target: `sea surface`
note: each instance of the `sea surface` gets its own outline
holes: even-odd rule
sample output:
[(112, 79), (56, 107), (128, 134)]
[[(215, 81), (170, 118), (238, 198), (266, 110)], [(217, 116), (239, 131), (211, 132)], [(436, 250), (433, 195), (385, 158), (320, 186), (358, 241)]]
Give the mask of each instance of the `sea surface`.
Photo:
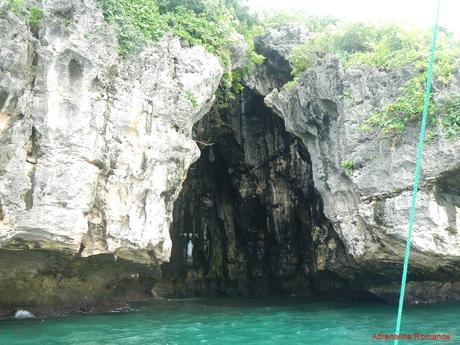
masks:
[[(0, 344), (4, 345), (47, 345), (60, 344), (90, 345), (113, 344), (165, 345), (182, 344), (242, 345), (261, 344), (271, 345), (316, 344), (344, 345), (359, 344), (393, 344), (393, 341), (373, 340), (373, 335), (394, 333), (396, 307), (384, 304), (366, 303), (347, 303), (307, 302), (299, 300), (269, 300), (223, 299), (219, 300), (201, 299), (164, 301), (155, 304), (139, 306), (136, 310), (125, 312), (115, 312), (99, 315), (83, 315), (49, 319), (8, 320), (0, 321)], [(451, 336), (451, 341), (400, 341), (400, 344), (460, 344), (460, 305), (417, 305), (408, 307), (405, 311), (401, 332), (408, 334), (442, 334)]]

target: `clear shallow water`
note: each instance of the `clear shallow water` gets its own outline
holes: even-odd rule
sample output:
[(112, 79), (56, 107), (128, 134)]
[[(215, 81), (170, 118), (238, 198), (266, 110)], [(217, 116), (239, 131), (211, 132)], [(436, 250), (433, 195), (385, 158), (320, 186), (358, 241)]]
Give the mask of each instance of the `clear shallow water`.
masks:
[[(268, 345), (319, 344), (337, 345), (366, 344), (393, 344), (392, 341), (371, 341), (372, 333), (393, 333), (396, 307), (377, 304), (347, 303), (316, 303), (296, 301), (201, 300), (171, 301), (144, 307), (139, 311), (98, 315), (86, 315), (44, 320), (12, 320), (0, 322), (0, 344), (14, 345), (18, 344), (31, 345), (75, 344), (84, 345), (116, 344), (180, 345), (184, 344), (241, 345), (264, 344)], [(402, 329), (402, 333), (440, 333), (449, 334), (454, 338), (450, 342), (436, 341), (401, 341), (400, 344), (460, 344), (460, 305), (431, 306), (412, 306), (406, 309)]]

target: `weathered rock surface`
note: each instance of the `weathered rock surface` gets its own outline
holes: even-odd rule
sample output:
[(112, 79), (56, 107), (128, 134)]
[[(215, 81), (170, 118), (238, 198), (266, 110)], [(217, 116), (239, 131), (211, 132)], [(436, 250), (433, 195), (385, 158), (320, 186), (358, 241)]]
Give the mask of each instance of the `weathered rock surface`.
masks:
[(122, 60), (118, 57), (115, 35), (105, 21), (95, 1), (69, 3), (55, 0), (43, 2), (44, 19), (40, 32), (31, 34), (23, 17), (12, 14), (3, 2), (0, 7), (1, 45), (0, 93), (1, 97), (0, 168), (0, 246), (4, 248), (36, 248), (66, 251), (84, 256), (110, 252), (130, 258), (138, 250), (151, 253), (133, 259), (161, 262), (169, 258), (171, 243), (169, 235), (172, 207), (189, 165), (199, 157), (199, 149), (190, 137), (192, 127), (210, 108), (222, 71), (217, 59), (200, 47), (182, 48), (177, 38), (166, 36), (159, 43), (149, 45), (140, 53)]
[[(415, 163), (416, 144), (418, 140), (418, 123), (411, 123), (403, 136), (385, 138), (363, 132), (358, 129), (369, 115), (394, 99), (413, 73), (410, 69), (386, 73), (373, 68), (343, 69), (336, 58), (329, 56), (322, 64), (307, 71), (300, 76), (297, 86), (291, 90), (276, 89), (266, 97), (265, 103), (284, 118), (287, 130), (301, 138), (311, 156), (314, 184), (324, 202), (324, 212), (345, 245), (346, 252), (355, 267), (353, 271), (341, 274), (352, 280), (357, 280), (370, 291), (389, 299), (394, 298), (399, 289), (399, 282), (405, 242)], [(442, 128), (436, 128), (440, 133), (438, 140), (426, 144), (413, 234), (408, 295), (414, 301), (442, 301), (459, 298), (460, 265), (460, 235), (458, 231), (460, 224), (460, 140), (449, 140), (442, 136)], [(439, 100), (447, 94), (460, 94), (460, 75), (458, 75), (446, 90), (436, 90), (435, 100)], [(346, 171), (340, 164), (346, 160), (354, 161), (355, 167), (353, 171)]]
[[(195, 137), (201, 142), (202, 156), (191, 168), (174, 208), (174, 219), (171, 230), (173, 245), (171, 261), (163, 267), (164, 276), (170, 283), (154, 286), (159, 295), (253, 295), (257, 296), (274, 294), (304, 296), (335, 294), (338, 290), (347, 291), (350, 298), (365, 295), (357, 288), (352, 288), (342, 279), (332, 274), (329, 268), (345, 266), (343, 246), (322, 211), (322, 202), (312, 183), (310, 158), (301, 141), (286, 131), (282, 120), (263, 104), (263, 97), (248, 90), (225, 111), (213, 111), (200, 121), (195, 128)], [(190, 233), (193, 245), (193, 258), (186, 258), (186, 249)]]
[[(119, 58), (114, 30), (106, 24), (95, 0), (79, 1), (49, 0), (32, 4), (43, 7), (44, 19), (37, 30), (28, 26), (25, 13), (13, 14), (6, 3), (0, 2), (0, 305), (10, 312), (22, 308), (46, 305), (89, 306), (96, 301), (107, 303), (150, 297), (151, 282), (160, 280), (160, 264), (166, 279), (154, 289), (159, 295), (171, 288), (167, 279), (174, 281), (175, 294), (247, 294), (274, 293), (306, 295), (337, 290), (367, 298), (370, 293), (392, 301), (398, 291), (414, 168), (418, 127), (413, 122), (402, 137), (384, 138), (357, 130), (369, 114), (397, 97), (401, 86), (414, 74), (409, 68), (387, 73), (371, 68), (343, 69), (338, 60), (330, 55), (318, 66), (305, 72), (291, 91), (281, 87), (291, 79), (288, 56), (293, 47), (304, 41), (309, 32), (301, 27), (286, 26), (272, 29), (255, 41), (258, 52), (267, 58), (246, 81), (249, 88), (225, 111), (210, 110), (223, 71), (217, 58), (200, 47), (190, 47), (169, 35), (132, 56)], [(441, 134), (438, 139), (426, 145), (414, 233), (408, 292), (410, 300), (426, 302), (460, 300), (460, 140), (447, 140)], [(246, 44), (237, 36), (232, 58), (233, 68), (244, 66)], [(447, 89), (435, 91), (435, 100), (460, 92), (459, 74)], [(187, 233), (193, 234), (193, 260), (184, 257)], [(353, 171), (342, 169), (342, 161), (354, 161)], [(188, 171), (201, 154), (191, 134), (202, 145), (202, 158)], [(183, 193), (175, 203), (187, 174)]]
[(24, 308), (38, 317), (79, 312), (105, 311), (115, 307), (125, 306), (132, 302), (146, 301), (151, 299), (151, 287), (160, 277), (160, 270), (145, 264), (122, 259), (113, 260), (113, 254), (103, 254), (84, 257), (72, 255), (65, 255), (61, 252), (45, 250), (2, 250), (0, 252), (0, 318), (9, 317), (14, 317), (16, 310)]
[[(208, 112), (214, 100), (214, 94), (223, 71), (217, 58), (201, 47), (182, 47), (178, 39), (167, 35), (159, 43), (152, 43), (138, 54), (122, 59), (118, 55), (115, 35), (111, 27), (106, 24), (96, 1), (74, 2), (51, 0), (42, 3), (44, 18), (40, 29), (30, 31), (26, 21), (27, 9), (17, 15), (11, 12), (5, 2), (0, 3), (0, 182), (0, 247), (5, 249), (46, 250), (63, 254), (63, 263), (71, 259), (69, 255), (84, 257), (105, 253), (111, 254), (114, 267), (122, 264), (113, 261), (113, 257), (143, 263), (158, 265), (169, 259), (171, 248), (169, 232), (173, 205), (190, 164), (199, 157), (199, 149), (190, 137), (193, 124)], [(1, 303), (8, 303), (12, 291), (28, 286), (37, 290), (32, 299), (24, 297), (29, 304), (51, 300), (57, 303), (65, 303), (65, 297), (88, 289), (88, 301), (123, 283), (121, 273), (100, 278), (95, 284), (72, 271), (67, 282), (48, 272), (62, 271), (53, 258), (43, 259), (41, 266), (25, 275), (16, 270), (17, 284), (12, 284), (10, 274), (0, 276)], [(40, 281), (57, 280), (56, 290), (40, 287)], [(141, 267), (128, 267), (125, 273), (137, 275), (138, 280)], [(76, 288), (69, 290), (70, 281), (74, 281)], [(118, 272), (116, 268), (105, 268), (109, 271)], [(106, 258), (100, 268), (107, 266)], [(6, 252), (3, 259), (10, 260)], [(31, 257), (24, 254), (24, 261)]]
[(304, 42), (308, 36), (309, 32), (307, 28), (301, 25), (282, 25), (284, 26), (274, 27), (270, 29), (264, 34), (255, 38), (255, 48), (257, 52), (265, 57), (264, 62), (260, 65), (255, 66), (255, 70), (247, 77), (246, 83), (248, 87), (255, 90), (261, 95), (267, 95), (276, 88), (280, 88), (287, 82), (292, 79), (291, 74), (291, 66), (288, 60), (289, 55), (293, 48)]

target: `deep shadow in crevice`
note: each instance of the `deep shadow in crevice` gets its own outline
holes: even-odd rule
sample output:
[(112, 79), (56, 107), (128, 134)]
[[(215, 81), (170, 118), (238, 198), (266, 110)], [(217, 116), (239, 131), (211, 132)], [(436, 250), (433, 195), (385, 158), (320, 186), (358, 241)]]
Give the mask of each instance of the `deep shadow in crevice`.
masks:
[[(221, 111), (213, 110), (194, 128), (195, 139), (209, 144), (201, 146), (201, 157), (191, 168), (174, 208), (173, 221), (170, 232), (173, 243), (171, 261), (163, 266), (164, 281), (172, 282), (168, 294), (178, 296), (262, 296), (272, 295), (310, 297), (321, 295), (336, 294), (337, 290), (354, 291), (349, 296), (362, 294), (359, 290), (351, 286), (332, 272), (335, 267), (347, 264), (343, 247), (331, 224), (323, 214), (322, 201), (313, 184), (311, 162), (308, 152), (300, 140), (286, 131), (283, 120), (265, 106), (262, 97), (250, 91), (245, 91), (229, 110)], [(187, 245), (191, 238), (193, 246), (193, 258), (187, 258)], [(321, 284), (316, 280), (321, 275)]]

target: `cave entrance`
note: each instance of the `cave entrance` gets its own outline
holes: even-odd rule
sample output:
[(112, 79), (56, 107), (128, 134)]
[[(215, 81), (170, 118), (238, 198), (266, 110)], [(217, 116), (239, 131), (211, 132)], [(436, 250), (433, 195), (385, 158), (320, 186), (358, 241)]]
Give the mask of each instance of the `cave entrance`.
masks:
[[(322, 213), (321, 200), (313, 186), (311, 165), (308, 153), (299, 139), (286, 132), (283, 121), (264, 105), (263, 97), (245, 90), (229, 109), (222, 111), (213, 110), (194, 127), (194, 138), (200, 143), (201, 157), (190, 169), (182, 190), (174, 206), (173, 221), (170, 232), (173, 243), (171, 261), (163, 267), (164, 278), (175, 281), (183, 295), (263, 295), (272, 294), (307, 295), (311, 294), (313, 272), (324, 268), (330, 258), (336, 254), (322, 244), (332, 242), (329, 223)], [(192, 258), (187, 258), (187, 250), (190, 246), (190, 238), (193, 245)]]

